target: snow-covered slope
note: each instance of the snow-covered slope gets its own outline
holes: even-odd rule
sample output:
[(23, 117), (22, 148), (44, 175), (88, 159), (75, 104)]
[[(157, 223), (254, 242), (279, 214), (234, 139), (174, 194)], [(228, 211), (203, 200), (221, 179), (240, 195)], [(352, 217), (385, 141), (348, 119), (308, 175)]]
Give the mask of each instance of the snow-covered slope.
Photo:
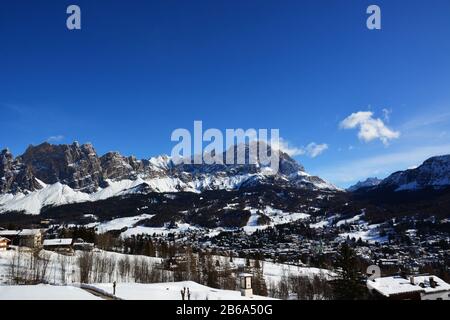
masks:
[(60, 205), (77, 202), (90, 201), (90, 195), (86, 193), (75, 191), (69, 187), (61, 184), (60, 182), (52, 185), (46, 186), (43, 189), (25, 194), (26, 193), (21, 193), (13, 195), (12, 194), (0, 195), (0, 212), (9, 211), (23, 211), (32, 214), (39, 214), (41, 209), (46, 206)]
[(102, 300), (102, 299), (80, 288), (73, 286), (58, 286), (52, 285), (41, 284), (37, 285), (24, 285), (20, 286), (16, 285), (8, 286), (0, 286), (0, 300), (53, 300), (51, 301), (60, 300)]
[[(190, 281), (182, 282), (175, 282), (172, 271), (167, 271), (166, 280), (172, 282), (148, 284), (137, 284), (133, 271), (123, 275), (119, 269), (120, 261), (125, 261), (133, 263), (146, 263), (150, 266), (162, 263), (162, 258), (133, 255), (97, 250), (93, 252), (94, 259), (108, 260), (112, 262), (113, 269), (96, 275), (92, 274), (92, 286), (108, 294), (112, 294), (112, 282), (117, 281), (116, 296), (123, 299), (154, 300), (177, 300), (181, 299), (180, 290), (188, 287), (192, 293), (191, 300), (203, 300), (207, 298), (211, 300), (238, 300), (243, 299), (238, 291), (234, 291), (215, 289)], [(73, 284), (77, 286), (80, 274), (77, 259), (83, 253), (77, 250), (74, 256), (68, 256), (44, 250), (40, 251), (48, 257), (48, 272), (45, 278), (46, 282), (54, 285), (24, 286), (11, 286), (8, 269), (15, 256), (16, 250), (0, 251), (0, 300), (9, 299), (28, 299), (32, 300), (39, 299), (61, 300), (74, 299), (88, 299), (92, 297), (86, 292), (86, 294), (77, 287), (62, 286), (66, 284)], [(310, 277), (319, 276), (331, 279), (336, 275), (328, 270), (309, 267), (305, 267), (269, 262), (264, 262), (262, 266), (263, 275), (267, 283), (278, 284), (285, 276), (305, 276)], [(243, 267), (247, 264), (245, 258), (233, 258), (233, 262), (229, 263), (229, 257), (221, 256), (213, 256), (213, 260), (219, 260), (221, 265), (228, 263), (233, 267)], [(23, 250), (18, 269), (30, 272), (29, 267), (33, 252)], [(74, 270), (74, 272), (62, 272), (62, 264), (68, 270)], [(269, 299), (268, 297), (256, 297), (252, 299)]]
[[(270, 226), (278, 225), (296, 221), (306, 219), (310, 217), (310, 215), (305, 213), (289, 212), (285, 212), (281, 210), (266, 206), (266, 208), (262, 210), (255, 209), (251, 208), (245, 208), (251, 212), (251, 215), (248, 221), (246, 226), (242, 229), (246, 232), (250, 234), (258, 230), (264, 229)], [(270, 223), (262, 224), (259, 223), (259, 219), (261, 219), (262, 215), (270, 219)]]

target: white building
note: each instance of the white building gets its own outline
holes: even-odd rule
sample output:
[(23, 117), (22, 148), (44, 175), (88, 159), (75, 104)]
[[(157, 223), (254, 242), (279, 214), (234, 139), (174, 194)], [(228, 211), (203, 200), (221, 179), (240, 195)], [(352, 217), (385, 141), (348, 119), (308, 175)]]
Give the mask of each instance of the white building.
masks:
[(8, 250), (9, 244), (12, 242), (8, 239), (3, 237), (0, 237), (0, 251), (4, 251)]
[(441, 279), (435, 276), (410, 276), (408, 279), (398, 276), (377, 278), (372, 280), (367, 280), (367, 286), (371, 293), (380, 295), (384, 298), (398, 300), (450, 300), (450, 285)]
[(55, 251), (60, 252), (68, 252), (68, 253), (73, 251), (73, 239), (71, 238), (62, 238), (60, 239), (48, 239), (44, 240), (43, 244), (43, 248), (47, 250)]
[(21, 230), (0, 230), (0, 237), (5, 237), (11, 240), (12, 245), (22, 246), (32, 248), (37, 248), (41, 246), (42, 240), (42, 233), (40, 229), (23, 229)]

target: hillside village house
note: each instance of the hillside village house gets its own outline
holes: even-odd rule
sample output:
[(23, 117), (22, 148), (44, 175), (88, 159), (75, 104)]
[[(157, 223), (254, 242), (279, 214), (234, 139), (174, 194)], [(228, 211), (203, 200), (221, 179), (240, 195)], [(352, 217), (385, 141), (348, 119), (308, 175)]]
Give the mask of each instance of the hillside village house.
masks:
[(87, 251), (91, 251), (95, 248), (94, 243), (89, 243), (80, 238), (77, 239), (73, 241), (73, 249), (76, 250)]
[(73, 242), (74, 242), (72, 238), (62, 238), (60, 239), (48, 239), (44, 240), (43, 244), (43, 248), (47, 250), (59, 252), (70, 253), (74, 252), (73, 251)]
[(8, 250), (9, 246), (9, 244), (12, 242), (8, 239), (3, 237), (0, 237), (0, 251), (4, 251)]
[(32, 248), (36, 248), (41, 247), (42, 241), (42, 234), (41, 230), (37, 229), (24, 229), (20, 230), (0, 230), (0, 237), (6, 238), (10, 240), (12, 245), (21, 246)]
[(450, 284), (435, 276), (430, 276), (410, 276), (408, 279), (398, 276), (377, 278), (372, 280), (367, 280), (367, 287), (372, 294), (381, 298), (393, 300), (450, 300)]

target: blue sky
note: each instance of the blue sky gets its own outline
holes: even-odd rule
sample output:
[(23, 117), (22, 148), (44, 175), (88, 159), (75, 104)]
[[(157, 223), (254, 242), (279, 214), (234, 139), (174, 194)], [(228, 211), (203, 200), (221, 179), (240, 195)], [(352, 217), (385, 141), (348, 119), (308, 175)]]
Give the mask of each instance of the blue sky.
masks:
[[(126, 1), (122, 0), (24, 1), (1, 2), (0, 8), (0, 148), (9, 147), (15, 155), (22, 153), (28, 145), (50, 140), (55, 143), (92, 142), (100, 155), (111, 150), (142, 158), (170, 152), (174, 144), (169, 138), (175, 128), (193, 129), (193, 120), (202, 120), (205, 128), (278, 128), (284, 141), (307, 170), (343, 187), (369, 176), (383, 177), (394, 171), (417, 165), (431, 155), (450, 153), (450, 6), (449, 0), (417, 1), (314, 0), (309, 1), (219, 0)], [(71, 4), (80, 5), (82, 12), (82, 31), (66, 30), (66, 7)], [(372, 4), (380, 5), (382, 12), (382, 30), (370, 31), (366, 28), (366, 8)], [(304, 150), (313, 150), (311, 143), (326, 147), (319, 155)]]

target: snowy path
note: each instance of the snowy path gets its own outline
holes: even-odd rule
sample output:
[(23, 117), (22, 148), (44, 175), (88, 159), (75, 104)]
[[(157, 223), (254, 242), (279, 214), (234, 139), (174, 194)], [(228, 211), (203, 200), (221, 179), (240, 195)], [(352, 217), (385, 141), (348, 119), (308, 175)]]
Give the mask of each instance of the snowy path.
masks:
[(115, 296), (108, 294), (107, 294), (101, 290), (97, 289), (99, 288), (85, 286), (81, 286), (80, 288), (91, 294), (104, 300), (121, 300), (121, 299)]

